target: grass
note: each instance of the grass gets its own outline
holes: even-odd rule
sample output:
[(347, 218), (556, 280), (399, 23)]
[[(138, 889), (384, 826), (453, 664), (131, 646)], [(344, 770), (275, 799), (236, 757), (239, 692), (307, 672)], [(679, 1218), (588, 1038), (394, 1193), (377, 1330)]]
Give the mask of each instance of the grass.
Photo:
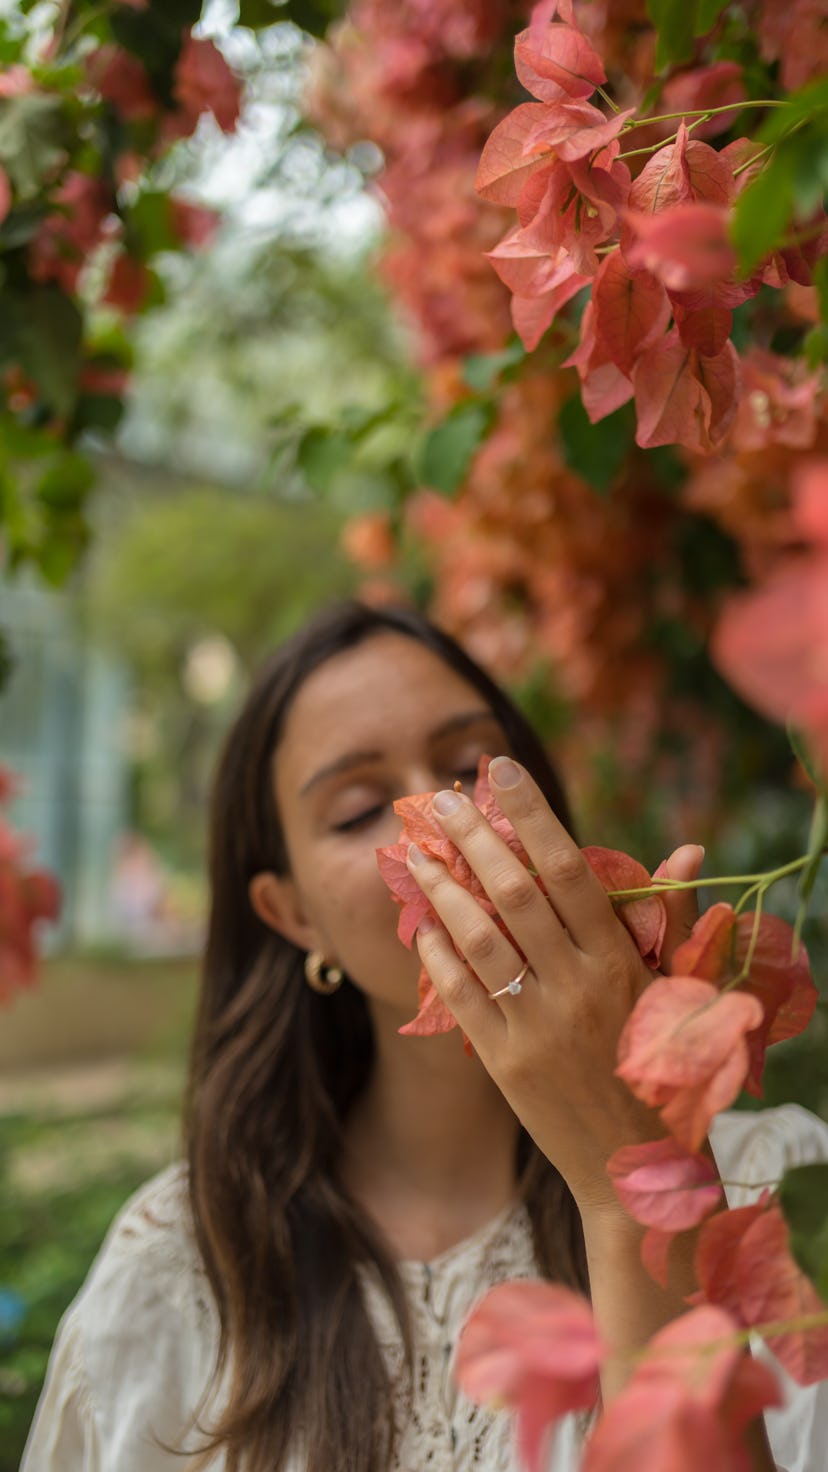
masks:
[(42, 1383), (58, 1321), (80, 1287), (115, 1214), (136, 1187), (179, 1154), (179, 1116), (194, 979), (193, 963), (125, 963), (111, 958), (51, 963), (37, 992), (4, 1015), (3, 1048), (7, 1055), (0, 1077), (0, 1409), (0, 1472), (16, 1472)]

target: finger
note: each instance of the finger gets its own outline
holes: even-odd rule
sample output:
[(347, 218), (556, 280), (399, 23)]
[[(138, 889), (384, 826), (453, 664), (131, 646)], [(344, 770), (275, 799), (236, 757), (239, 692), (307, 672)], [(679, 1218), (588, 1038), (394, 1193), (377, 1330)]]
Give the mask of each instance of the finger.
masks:
[[(462, 853), (482, 886), (494, 909), (535, 971), (549, 965), (551, 954), (570, 944), (558, 917), (534, 877), (468, 797), (447, 790), (434, 796), (434, 811), (447, 835)], [(479, 970), (475, 960), (463, 946), (474, 968)], [(502, 978), (502, 970), (495, 979)]]
[[(671, 970), (673, 954), (689, 936), (699, 916), (698, 890), (666, 890), (663, 895), (667, 920), (661, 952), (661, 963), (665, 970)], [(705, 853), (704, 847), (696, 844), (685, 844), (676, 849), (656, 870), (656, 877), (686, 881), (698, 878)]]
[(443, 864), (422, 854), (416, 845), (411, 845), (408, 852), (408, 869), (426, 895), (432, 908), (439, 917), (461, 955), (489, 993), (498, 990), (518, 973), (523, 963), (522, 958), (475, 897), (451, 877)]
[(535, 782), (526, 770), (510, 758), (500, 757), (492, 761), (489, 768), (490, 786), (498, 805), (514, 827), (542, 881), (554, 909), (572, 941), (582, 950), (594, 950), (596, 943), (616, 938), (618, 922), (602, 886), (571, 837), (555, 815)]
[(432, 922), (430, 926), (423, 924), (418, 928), (416, 939), (420, 958), (441, 998), (477, 1051), (481, 1053), (501, 1040), (506, 1029), (506, 1019), (499, 1005), (493, 1005), (487, 992), (455, 950), (448, 933), (440, 924)]

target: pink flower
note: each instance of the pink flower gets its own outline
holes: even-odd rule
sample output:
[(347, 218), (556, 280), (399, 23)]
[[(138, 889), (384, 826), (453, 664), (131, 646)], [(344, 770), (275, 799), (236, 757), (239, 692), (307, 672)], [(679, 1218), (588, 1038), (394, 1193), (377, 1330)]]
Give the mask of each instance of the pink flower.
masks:
[(519, 1446), (530, 1472), (541, 1472), (546, 1437), (552, 1424), (568, 1412), (593, 1408), (599, 1395), (599, 1367), (606, 1352), (599, 1336), (588, 1303), (581, 1296), (560, 1285), (527, 1281), (503, 1282), (489, 1292), (475, 1308), (463, 1328), (454, 1367), (460, 1387), (473, 1401), (505, 1405), (516, 1411)]
[(233, 132), (240, 112), (241, 83), (231, 70), (222, 54), (211, 40), (196, 39), (187, 31), (176, 67), (173, 93), (182, 107), (181, 124), (191, 133), (201, 113), (211, 111), (223, 132)]

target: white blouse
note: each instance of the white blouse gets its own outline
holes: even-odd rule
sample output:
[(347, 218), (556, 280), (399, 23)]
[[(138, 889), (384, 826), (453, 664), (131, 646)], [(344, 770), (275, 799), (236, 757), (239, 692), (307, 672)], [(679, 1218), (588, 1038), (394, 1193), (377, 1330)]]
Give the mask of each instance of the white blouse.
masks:
[[(138, 1191), (118, 1215), (80, 1292), (61, 1322), (20, 1472), (186, 1472), (199, 1438), (190, 1425), (212, 1376), (218, 1337), (218, 1316), (190, 1227), (184, 1166), (171, 1166)], [(428, 1263), (404, 1262), (400, 1268), (410, 1304), (415, 1358), (412, 1392), (405, 1396), (402, 1377), (402, 1349), (395, 1321), (381, 1289), (365, 1274), (362, 1281), (368, 1309), (397, 1391), (397, 1412), (405, 1427), (392, 1472), (518, 1472), (509, 1413), (474, 1406), (456, 1387), (451, 1374), (452, 1352), (467, 1312), (486, 1289), (503, 1279), (536, 1275), (528, 1214), (521, 1204), (510, 1206), (481, 1230)], [(756, 1114), (728, 1113), (716, 1119), (711, 1137), (719, 1168), (733, 1206), (755, 1199), (762, 1183), (778, 1178), (788, 1166), (828, 1157), (828, 1125), (794, 1104)], [(824, 1472), (828, 1442), (828, 1383), (802, 1390), (780, 1370), (786, 1393), (786, 1406), (765, 1417), (779, 1472)], [(575, 1472), (579, 1462), (579, 1423), (570, 1416), (560, 1426), (548, 1472)], [(220, 1454), (209, 1465), (220, 1472), (226, 1461)], [(302, 1472), (298, 1456), (290, 1472)]]

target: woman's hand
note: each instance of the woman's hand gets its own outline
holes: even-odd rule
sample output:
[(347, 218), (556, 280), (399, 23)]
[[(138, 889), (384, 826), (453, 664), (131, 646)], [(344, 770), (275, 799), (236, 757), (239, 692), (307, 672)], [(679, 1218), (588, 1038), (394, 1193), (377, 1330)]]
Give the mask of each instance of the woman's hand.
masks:
[[(499, 806), (513, 825), (547, 891), (548, 897), (468, 798), (452, 792), (437, 795), (434, 809), (446, 833), (469, 861), (520, 951), (440, 862), (409, 854), (409, 868), (443, 923), (418, 930), (419, 954), (440, 994), (526, 1128), (565, 1177), (582, 1210), (618, 1205), (605, 1171), (606, 1158), (621, 1145), (658, 1137), (664, 1132), (654, 1112), (641, 1105), (614, 1075), (618, 1038), (632, 1007), (652, 977), (595, 875), (525, 769), (506, 757), (492, 763), (488, 775)], [(671, 909), (668, 939), (671, 949), (683, 939), (694, 914), (683, 893)], [(672, 877), (691, 877), (689, 870), (700, 862), (700, 850), (686, 846), (670, 859)], [(491, 998), (521, 972), (524, 956), (529, 965), (520, 993)]]

